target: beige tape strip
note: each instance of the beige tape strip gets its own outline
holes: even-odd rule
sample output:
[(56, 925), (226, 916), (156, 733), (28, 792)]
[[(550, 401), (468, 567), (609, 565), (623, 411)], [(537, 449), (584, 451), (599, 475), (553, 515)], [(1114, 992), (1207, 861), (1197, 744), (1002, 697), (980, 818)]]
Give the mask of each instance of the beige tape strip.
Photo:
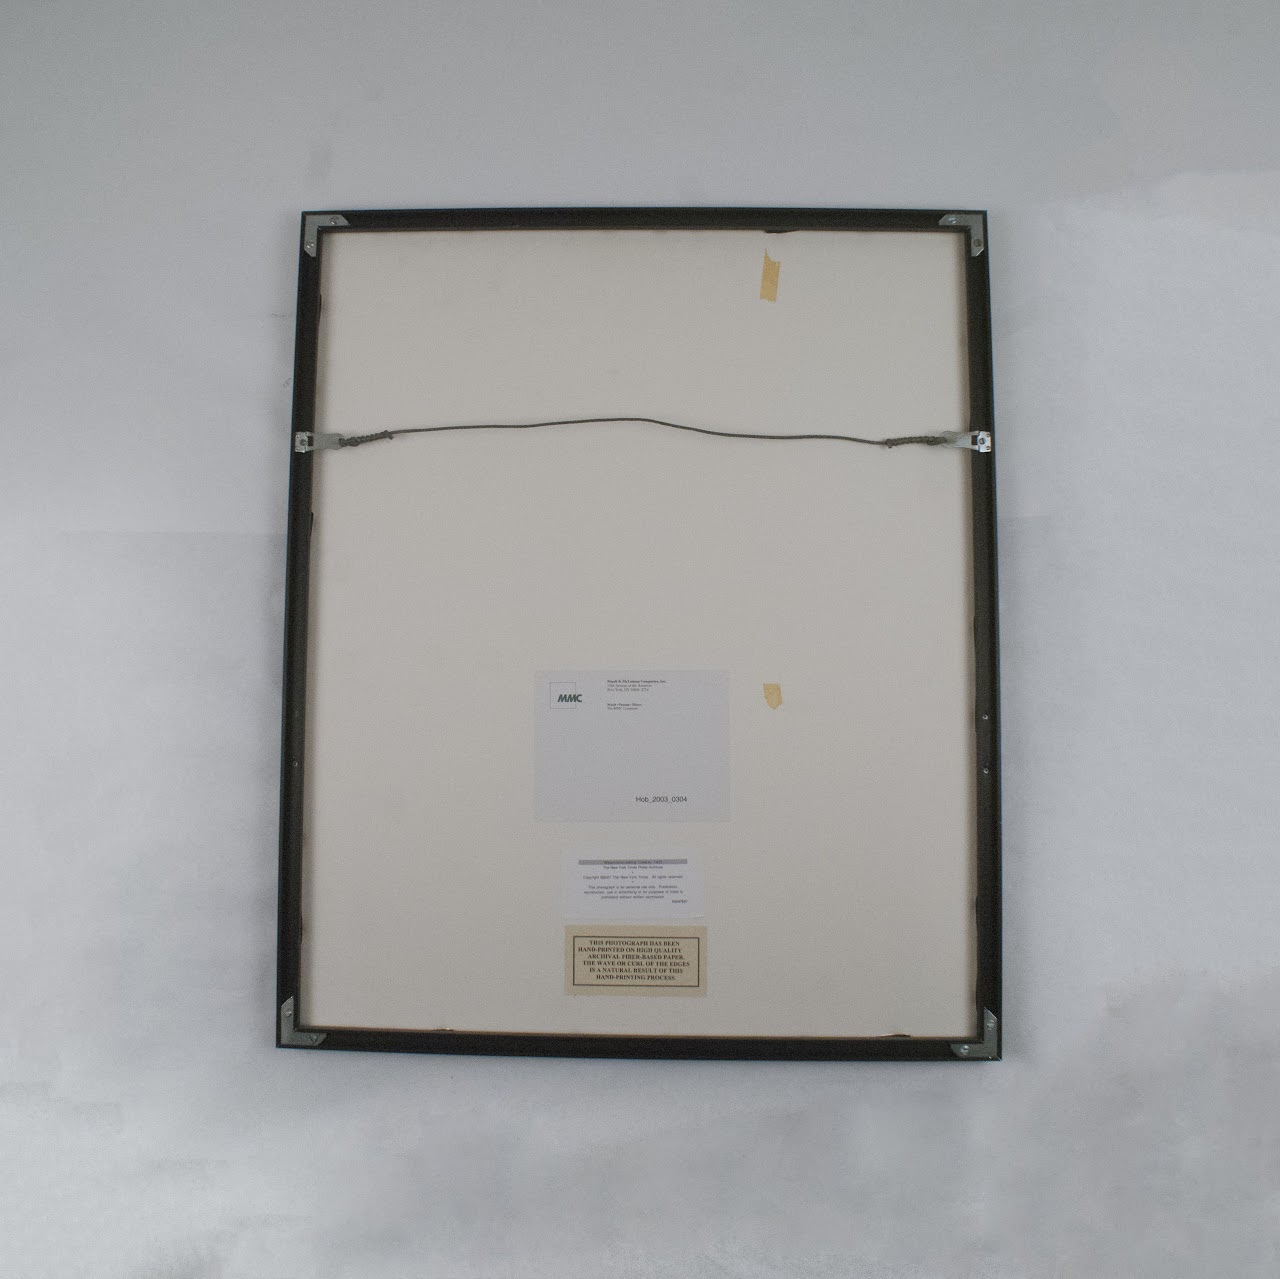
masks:
[(621, 925), (577, 924), (566, 926), (565, 989), (569, 995), (705, 995), (707, 975), (706, 926), (696, 925)]
[(771, 258), (766, 250), (764, 258), (760, 290), (760, 299), (776, 303), (778, 291), (780, 262)]
[(780, 685), (775, 683), (767, 683), (763, 685), (764, 699), (769, 708), (776, 709), (782, 705), (782, 695)]

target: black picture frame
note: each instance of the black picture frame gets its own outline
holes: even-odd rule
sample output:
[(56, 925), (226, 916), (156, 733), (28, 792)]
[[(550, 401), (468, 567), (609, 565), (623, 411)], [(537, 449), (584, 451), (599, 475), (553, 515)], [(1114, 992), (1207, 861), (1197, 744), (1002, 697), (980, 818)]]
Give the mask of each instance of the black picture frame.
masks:
[(754, 230), (780, 234), (808, 230), (887, 231), (964, 236), (966, 244), (969, 428), (995, 439), (987, 219), (984, 211), (805, 208), (585, 207), (310, 211), (301, 216), (292, 418), (288, 440), (290, 458), (286, 570), (277, 960), (276, 1045), (312, 1049), (534, 1056), (711, 1059), (921, 1061), (999, 1060), (1002, 1052), (1001, 833), (995, 450), (971, 452), (976, 748), (976, 1014), (980, 1035), (968, 1040), (897, 1036), (874, 1038), (777, 1038), (428, 1031), (310, 1026), (298, 1021), (302, 947), (302, 839), (313, 453), (294, 447), (299, 435), (314, 431), (317, 384), (321, 264), (328, 237), (351, 233), (438, 230)]

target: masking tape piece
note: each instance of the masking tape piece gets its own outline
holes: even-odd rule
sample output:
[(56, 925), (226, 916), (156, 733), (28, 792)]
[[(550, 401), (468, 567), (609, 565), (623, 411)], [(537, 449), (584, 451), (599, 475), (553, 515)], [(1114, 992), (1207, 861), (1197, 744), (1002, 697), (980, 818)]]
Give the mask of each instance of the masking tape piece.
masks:
[(782, 697), (780, 685), (775, 683), (767, 683), (763, 685), (764, 697), (765, 702), (770, 708), (775, 709), (779, 708), (782, 703)]
[(778, 291), (780, 262), (771, 258), (766, 250), (764, 257), (760, 291), (760, 299), (776, 303)]
[(565, 988), (568, 995), (704, 995), (707, 989), (706, 926), (684, 925), (624, 925), (574, 924), (566, 927)]

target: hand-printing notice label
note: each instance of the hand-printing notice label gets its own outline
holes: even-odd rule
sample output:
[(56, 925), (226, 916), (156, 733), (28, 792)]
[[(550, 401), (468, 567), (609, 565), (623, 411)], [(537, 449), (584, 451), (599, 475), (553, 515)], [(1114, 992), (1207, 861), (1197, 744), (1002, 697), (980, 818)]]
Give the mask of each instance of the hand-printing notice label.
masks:
[(566, 928), (566, 994), (644, 994), (703, 995), (706, 990), (706, 928), (701, 926), (573, 925)]

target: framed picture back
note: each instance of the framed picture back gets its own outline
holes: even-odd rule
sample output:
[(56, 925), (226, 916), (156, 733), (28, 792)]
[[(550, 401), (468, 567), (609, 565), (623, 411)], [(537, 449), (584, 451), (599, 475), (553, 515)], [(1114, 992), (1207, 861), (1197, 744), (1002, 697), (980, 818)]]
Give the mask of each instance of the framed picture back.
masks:
[(994, 451), (986, 223), (981, 212), (769, 209), (515, 209), (315, 212), (302, 217), (287, 571), (277, 1025), (282, 1046), (515, 1054), (991, 1060), (1000, 1054), (999, 776)]

